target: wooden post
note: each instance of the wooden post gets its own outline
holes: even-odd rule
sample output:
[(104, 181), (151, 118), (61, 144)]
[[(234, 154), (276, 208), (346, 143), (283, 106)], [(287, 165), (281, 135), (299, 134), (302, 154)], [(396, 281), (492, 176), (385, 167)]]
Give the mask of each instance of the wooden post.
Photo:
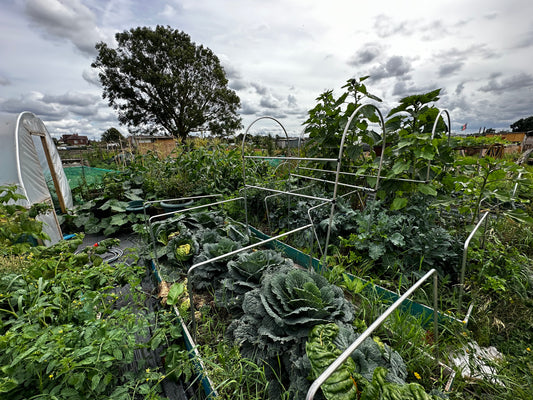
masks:
[(60, 206), (61, 212), (65, 214), (67, 213), (67, 211), (64, 199), (54, 167), (45, 135), (38, 133), (33, 133), (31, 134), (38, 135), (41, 139), (43, 147), (52, 178), (58, 199)]

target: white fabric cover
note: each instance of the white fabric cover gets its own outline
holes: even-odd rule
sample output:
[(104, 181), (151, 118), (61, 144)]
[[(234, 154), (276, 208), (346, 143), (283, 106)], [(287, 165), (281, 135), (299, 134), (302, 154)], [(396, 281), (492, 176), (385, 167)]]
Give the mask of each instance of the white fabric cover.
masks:
[[(66, 207), (73, 208), (72, 195), (62, 165), (61, 160), (52, 139), (43, 122), (33, 114), (29, 112), (24, 112), (18, 115), (0, 115), (0, 185), (17, 184), (18, 191), (25, 196), (27, 200), (22, 200), (18, 203), (27, 207), (34, 203), (46, 202), (52, 205), (51, 195), (45, 180), (44, 171), (49, 170), (48, 164), (41, 139), (36, 133), (44, 135), (49, 151), (54, 169)], [(43, 229), (52, 239), (44, 244), (48, 245), (53, 244), (62, 239), (62, 234), (55, 211), (52, 211), (37, 218), (43, 222)]]

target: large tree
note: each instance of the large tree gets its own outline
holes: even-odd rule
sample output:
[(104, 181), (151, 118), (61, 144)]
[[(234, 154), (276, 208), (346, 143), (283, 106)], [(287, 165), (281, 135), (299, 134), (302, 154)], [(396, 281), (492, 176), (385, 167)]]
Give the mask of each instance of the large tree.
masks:
[(531, 117), (524, 118), (517, 121), (510, 125), (511, 128), (513, 132), (525, 132), (533, 130), (533, 116), (529, 116)]
[(97, 44), (98, 55), (91, 66), (100, 70), (99, 78), (103, 86), (103, 97), (107, 99), (110, 106), (117, 110), (120, 123), (128, 126), (132, 132), (164, 133), (184, 140), (193, 131), (202, 129), (218, 135), (231, 133), (241, 127), (241, 118), (236, 114), (241, 102), (235, 92), (227, 87), (228, 80), (218, 58), (210, 49), (193, 43), (187, 33), (158, 25), (155, 29), (140, 27), (116, 34), (117, 48), (111, 48), (103, 42)]
[(104, 132), (101, 139), (103, 142), (110, 143), (120, 143), (121, 141), (125, 141), (125, 139), (118, 129), (111, 127)]

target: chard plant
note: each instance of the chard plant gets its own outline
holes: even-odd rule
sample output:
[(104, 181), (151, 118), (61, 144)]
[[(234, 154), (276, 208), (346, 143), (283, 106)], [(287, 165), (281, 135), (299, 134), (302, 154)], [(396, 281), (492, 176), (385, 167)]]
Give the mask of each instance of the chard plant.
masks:
[[(440, 397), (428, 395), (422, 386), (416, 383), (406, 384), (407, 372), (403, 360), (399, 354), (376, 337), (372, 339), (368, 337), (335, 372), (326, 380), (321, 389), (326, 399), (330, 400), (339, 399), (353, 400), (368, 399), (409, 399), (413, 398), (427, 400), (440, 399)], [(357, 335), (352, 328), (335, 324), (316, 325), (311, 331), (306, 346), (306, 351), (311, 364), (311, 377), (315, 379), (352, 343), (356, 340)]]

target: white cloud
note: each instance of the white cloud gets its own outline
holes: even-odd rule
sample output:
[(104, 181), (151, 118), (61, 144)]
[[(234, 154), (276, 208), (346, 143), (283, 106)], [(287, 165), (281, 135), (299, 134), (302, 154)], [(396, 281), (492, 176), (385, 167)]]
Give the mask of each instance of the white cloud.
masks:
[(481, 123), (487, 126), (502, 126), (533, 114), (528, 99), (533, 84), (529, 66), (531, 58), (529, 49), (533, 46), (532, 3), (518, 0), (473, 0), (469, 2), (433, 3), (430, 8), (424, 0), (413, 0), (408, 7), (404, 3), (390, 0), (372, 4), (341, 0), (337, 2), (310, 2), (302, 0), (257, 2), (242, 0), (154, 0), (147, 2), (132, 0), (18, 0), (5, 2), (0, 17), (0, 31), (6, 40), (0, 42), (0, 85), (2, 89), (0, 107), (4, 112), (18, 112), (28, 109), (52, 124), (52, 129), (86, 131), (98, 136), (107, 128), (118, 125), (115, 113), (103, 102), (97, 72), (89, 66), (95, 55), (94, 44), (102, 40), (114, 46), (114, 33), (140, 26), (168, 25), (187, 32), (195, 42), (207, 46), (218, 55), (225, 70), (231, 87), (241, 98), (241, 114), (245, 127), (256, 118), (267, 113), (276, 115), (291, 133), (298, 134), (307, 111), (315, 105), (316, 97), (325, 90), (333, 89), (337, 95), (348, 78), (372, 75), (366, 83), (368, 90), (384, 99), (380, 106), (385, 113), (400, 97), (442, 87), (443, 95), (437, 106), (453, 109), (452, 119)]

